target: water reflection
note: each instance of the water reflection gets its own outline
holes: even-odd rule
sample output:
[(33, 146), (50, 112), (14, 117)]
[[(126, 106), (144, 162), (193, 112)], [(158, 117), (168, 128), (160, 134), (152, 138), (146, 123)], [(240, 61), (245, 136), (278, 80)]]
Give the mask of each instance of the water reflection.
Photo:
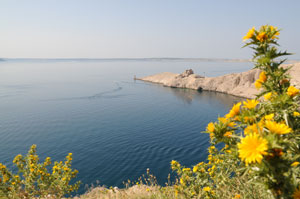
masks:
[[(168, 92), (172, 94), (178, 99), (182, 101), (187, 104), (190, 104), (194, 101), (204, 101), (208, 102), (212, 101), (220, 103), (226, 107), (230, 107), (234, 104), (244, 99), (244, 98), (231, 95), (223, 93), (212, 91), (199, 91), (191, 89), (181, 88), (173, 88), (164, 86), (160, 84), (152, 84), (154, 86), (164, 91), (164, 92)], [(145, 84), (150, 84), (151, 85), (151, 83), (147, 83)]]

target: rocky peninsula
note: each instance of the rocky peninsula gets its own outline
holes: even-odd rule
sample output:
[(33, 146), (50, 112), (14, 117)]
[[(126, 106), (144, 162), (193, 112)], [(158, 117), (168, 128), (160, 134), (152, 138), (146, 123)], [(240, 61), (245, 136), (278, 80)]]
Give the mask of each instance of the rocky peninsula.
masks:
[[(141, 78), (136, 78), (139, 80), (155, 83), (161, 84), (165, 86), (177, 88), (185, 88), (199, 90), (213, 91), (220, 92), (236, 96), (247, 98), (255, 98), (259, 91), (255, 88), (254, 83), (259, 76), (260, 72), (258, 69), (253, 69), (245, 72), (239, 73), (234, 73), (216, 77), (206, 77), (195, 74), (192, 69), (188, 69), (181, 74), (179, 74), (168, 72), (161, 73)], [(300, 62), (295, 63), (283, 66), (283, 67), (287, 67), (292, 66), (289, 72), (292, 78), (291, 84), (300, 89)]]

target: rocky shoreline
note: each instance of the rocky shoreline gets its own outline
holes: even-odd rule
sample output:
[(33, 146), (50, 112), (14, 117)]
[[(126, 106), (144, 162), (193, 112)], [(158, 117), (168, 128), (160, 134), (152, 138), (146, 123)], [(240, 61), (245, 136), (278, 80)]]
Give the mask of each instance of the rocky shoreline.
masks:
[[(249, 98), (255, 98), (259, 91), (255, 88), (254, 83), (258, 78), (260, 71), (257, 69), (253, 69), (245, 72), (239, 73), (234, 73), (221, 76), (217, 77), (206, 77), (195, 74), (191, 68), (180, 74), (168, 72), (161, 73), (141, 78), (136, 79), (149, 82), (161, 84), (165, 86), (177, 88), (185, 88), (197, 90), (203, 90), (220, 92), (240, 97)], [(300, 89), (300, 62), (298, 63), (294, 63), (291, 68), (289, 72), (292, 78), (291, 84)], [(286, 65), (283, 67), (287, 67), (291, 65)]]

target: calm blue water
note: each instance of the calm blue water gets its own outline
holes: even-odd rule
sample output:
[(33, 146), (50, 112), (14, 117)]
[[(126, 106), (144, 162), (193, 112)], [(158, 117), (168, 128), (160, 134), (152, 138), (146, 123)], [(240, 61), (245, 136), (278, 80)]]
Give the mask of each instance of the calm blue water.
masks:
[(167, 71), (180, 73), (188, 68), (193, 68), (196, 73), (211, 76), (222, 75), (231, 72), (240, 72), (252, 68), (250, 63), (195, 62), (173, 61), (66, 61), (13, 61), (0, 62), (0, 161), (10, 166), (13, 159), (18, 153), (25, 154), (32, 144), (37, 144), (40, 157), (50, 156), (54, 160), (62, 160), (71, 151), (74, 156), (73, 167), (79, 170), (78, 180), (83, 182), (80, 192), (84, 191), (84, 185), (95, 183), (98, 179), (101, 185), (114, 186), (122, 186), (122, 182), (128, 179), (135, 180), (147, 171), (148, 167), (162, 185), (170, 172), (170, 161), (174, 159), (188, 166), (195, 164), (207, 157), (206, 150), (208, 143), (208, 135), (200, 132), (205, 130), (206, 125), (220, 115), (224, 115), (239, 98), (215, 92), (200, 92), (184, 89), (174, 89), (148, 83), (133, 80), (134, 75), (139, 77)]

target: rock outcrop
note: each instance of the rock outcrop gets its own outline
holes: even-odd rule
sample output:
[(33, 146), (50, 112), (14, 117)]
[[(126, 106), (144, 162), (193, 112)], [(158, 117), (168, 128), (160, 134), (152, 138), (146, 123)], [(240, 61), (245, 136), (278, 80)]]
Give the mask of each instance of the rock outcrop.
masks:
[[(194, 74), (193, 70), (189, 69), (182, 73), (183, 74), (178, 74), (167, 72), (145, 77), (140, 79), (139, 80), (162, 84), (165, 86), (180, 88), (187, 88), (191, 89), (213, 91), (220, 92), (246, 98), (255, 98), (259, 91), (254, 87), (254, 83), (259, 76), (260, 71), (257, 69), (252, 69), (252, 70), (240, 73), (234, 73), (222, 76), (216, 77), (205, 77)], [(299, 88), (300, 86), (300, 63), (295, 63), (290, 71), (289, 71), (292, 78), (291, 84)]]

